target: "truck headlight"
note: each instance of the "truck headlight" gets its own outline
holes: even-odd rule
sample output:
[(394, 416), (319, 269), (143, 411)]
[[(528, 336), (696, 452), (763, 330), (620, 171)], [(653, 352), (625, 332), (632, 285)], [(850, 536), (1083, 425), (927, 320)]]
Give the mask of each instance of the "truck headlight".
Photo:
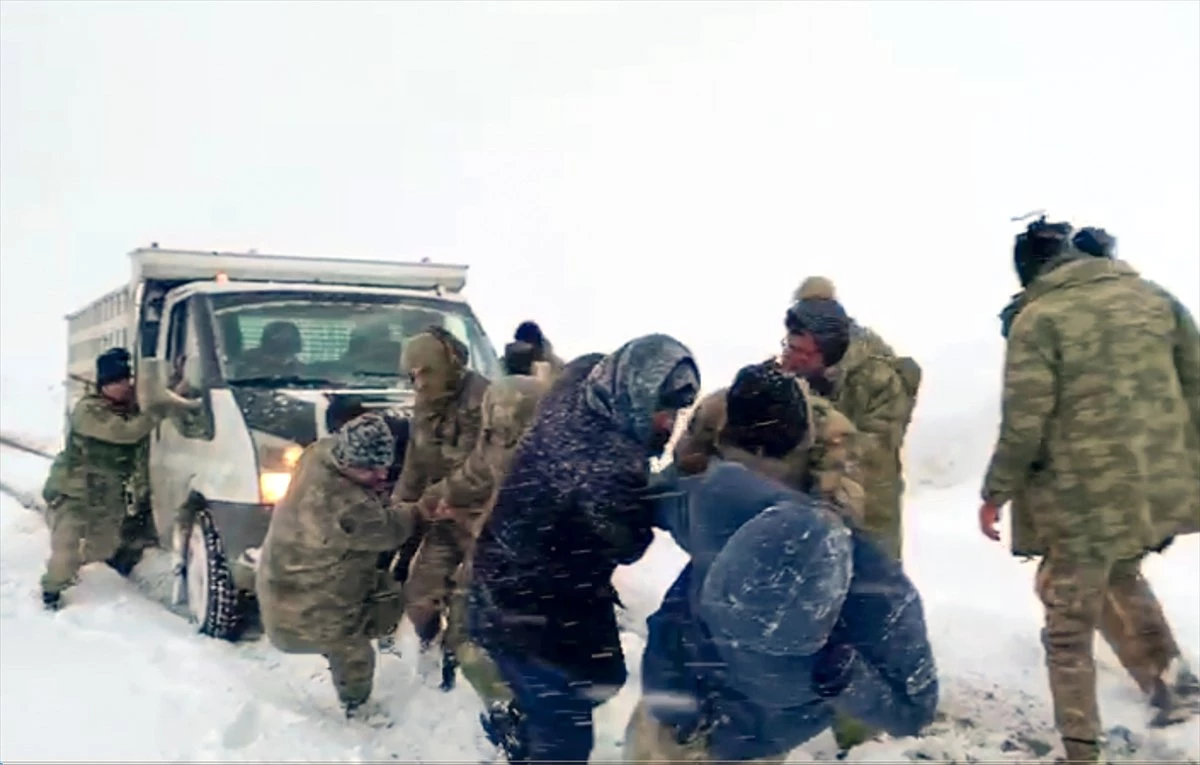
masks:
[(263, 504), (275, 505), (284, 497), (290, 484), (292, 472), (303, 450), (300, 445), (285, 439), (259, 431), (250, 431), (256, 447), (258, 462), (260, 499)]
[(272, 505), (276, 504), (284, 497), (290, 484), (291, 474), (287, 472), (266, 471), (260, 473), (259, 478), (260, 495), (262, 503)]

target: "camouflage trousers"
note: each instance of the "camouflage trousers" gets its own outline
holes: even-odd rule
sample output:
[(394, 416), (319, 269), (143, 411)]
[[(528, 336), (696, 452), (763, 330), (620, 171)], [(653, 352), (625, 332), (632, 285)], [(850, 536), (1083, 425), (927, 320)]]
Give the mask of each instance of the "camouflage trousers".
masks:
[(126, 517), (123, 508), (115, 513), (98, 513), (84, 503), (71, 498), (61, 498), (50, 509), (47, 517), (50, 528), (50, 554), (41, 584), (43, 592), (54, 593), (61, 592), (72, 583), (81, 567), (88, 563), (106, 561), (116, 553), (122, 542), (122, 525)]
[(1098, 755), (1097, 740), (1101, 730), (1099, 717), (1093, 649), (1094, 633), (1098, 630), (1143, 692), (1149, 694), (1160, 676), (1180, 653), (1158, 601), (1141, 572), (1141, 558), (1116, 561), (1082, 560), (1056, 555), (1053, 550), (1040, 563), (1036, 579), (1036, 591), (1045, 608), (1045, 625), (1042, 634), (1057, 727), (1070, 756), (1093, 759)]
[[(627, 762), (659, 763), (715, 762), (701, 737), (680, 744), (673, 732), (650, 714), (644, 700), (638, 701), (626, 729), (623, 760)], [(784, 762), (789, 754), (785, 752), (775, 757), (761, 758), (747, 761), (772, 765)]]
[(422, 541), (413, 559), (404, 589), (407, 614), (421, 640), (432, 640), (440, 630), (442, 615), (448, 611), (452, 594), (455, 588), (455, 576), (464, 558), (464, 552), (471, 544), (470, 538), (452, 520), (439, 520), (426, 525)]
[[(361, 627), (352, 634), (339, 639), (318, 641), (289, 630), (277, 629), (270, 621), (269, 615), (264, 611), (264, 627), (269, 641), (276, 649), (288, 654), (320, 654), (327, 660), (333, 684), (339, 700), (343, 705), (356, 706), (366, 701), (371, 696), (376, 663), (376, 653), (372, 640), (394, 633), (403, 615), (403, 600), (385, 584), (364, 604)], [(380, 577), (390, 579), (390, 575), (385, 572)]]
[(487, 709), (494, 704), (511, 702), (515, 696), (503, 679), (499, 669), (485, 650), (470, 640), (467, 633), (467, 587), (470, 575), (469, 561), (464, 561), (455, 577), (456, 586), (451, 597), (446, 629), (443, 639), (444, 646), (456, 655), (460, 669)]

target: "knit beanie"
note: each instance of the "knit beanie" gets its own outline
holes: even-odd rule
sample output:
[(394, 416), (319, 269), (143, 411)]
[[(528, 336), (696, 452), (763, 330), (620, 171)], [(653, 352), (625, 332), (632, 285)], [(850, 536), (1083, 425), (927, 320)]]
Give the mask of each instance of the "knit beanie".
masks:
[(107, 350), (98, 356), (96, 360), (96, 382), (98, 388), (109, 384), (132, 378), (131, 357), (129, 351), (123, 348), (118, 347)]
[(840, 362), (848, 349), (851, 335), (852, 322), (840, 302), (832, 299), (806, 299), (796, 302), (788, 311), (785, 318), (785, 324), (789, 333), (800, 335), (811, 334), (822, 354), (825, 366), (833, 366)]
[(726, 419), (724, 435), (740, 448), (772, 458), (779, 458), (791, 451), (804, 439), (809, 427), (807, 403), (796, 379), (784, 373), (775, 363), (767, 362), (743, 367), (737, 374), (726, 396)]
[(333, 446), (332, 455), (335, 461), (343, 467), (372, 469), (389, 467), (393, 464), (395, 456), (395, 440), (391, 429), (381, 414), (369, 413), (355, 418), (344, 425), (336, 435), (337, 440)]
[(534, 346), (527, 342), (517, 340), (506, 345), (502, 361), (507, 375), (532, 375), (532, 364), (536, 359), (536, 350)]

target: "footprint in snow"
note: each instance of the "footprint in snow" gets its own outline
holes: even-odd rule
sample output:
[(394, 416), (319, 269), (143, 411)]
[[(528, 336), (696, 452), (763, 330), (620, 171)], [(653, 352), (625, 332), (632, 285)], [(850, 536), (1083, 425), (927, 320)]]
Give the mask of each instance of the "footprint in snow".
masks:
[(222, 739), (223, 746), (228, 749), (241, 749), (248, 746), (258, 739), (261, 721), (261, 712), (258, 704), (254, 702), (248, 702), (243, 704), (234, 718), (224, 729)]

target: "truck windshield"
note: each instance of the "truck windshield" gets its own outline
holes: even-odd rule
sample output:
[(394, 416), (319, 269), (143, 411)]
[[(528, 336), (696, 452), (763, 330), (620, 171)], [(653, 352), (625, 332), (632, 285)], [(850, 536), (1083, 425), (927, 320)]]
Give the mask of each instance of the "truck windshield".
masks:
[(335, 386), (352, 388), (407, 387), (410, 383), (399, 371), (400, 356), (407, 340), (431, 325), (442, 326), (465, 344), (469, 352), (469, 367), (492, 379), (501, 372), (496, 354), (468, 307), (448, 301), (382, 294), (323, 291), (251, 291), (211, 295), (223, 375), (229, 384), (278, 388)]

